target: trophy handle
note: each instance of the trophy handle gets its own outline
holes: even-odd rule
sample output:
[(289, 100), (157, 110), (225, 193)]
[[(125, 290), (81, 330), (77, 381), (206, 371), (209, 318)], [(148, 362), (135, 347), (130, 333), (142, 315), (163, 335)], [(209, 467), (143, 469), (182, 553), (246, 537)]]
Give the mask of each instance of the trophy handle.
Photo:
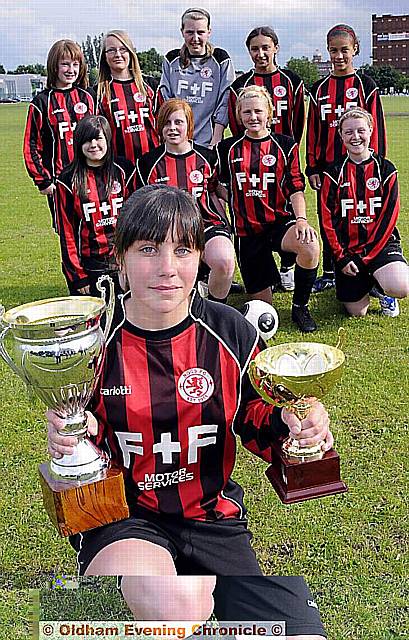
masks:
[(338, 330), (338, 338), (336, 346), (337, 349), (343, 350), (346, 340), (346, 331), (344, 327), (340, 327)]
[(271, 385), (266, 385), (265, 383), (266, 377), (268, 381), (268, 376), (260, 376), (257, 372), (257, 367), (256, 363), (253, 359), (249, 364), (248, 369), (248, 375), (251, 383), (253, 387), (265, 402), (269, 404), (273, 404), (279, 406), (283, 406), (282, 404), (280, 405), (280, 398), (276, 396), (275, 391), (275, 387), (271, 388)]
[[(105, 274), (98, 278), (96, 285), (97, 289), (101, 292), (103, 299), (106, 305), (106, 321), (104, 331), (105, 340), (108, 340), (108, 338), (113, 318), (115, 305), (115, 292), (114, 283), (112, 279), (109, 275)], [(109, 291), (108, 302), (107, 299), (107, 290), (109, 286)]]
[[(7, 333), (11, 327), (7, 326), (1, 331), (0, 336), (0, 355), (10, 367), (16, 375), (23, 379), (28, 385), (28, 382), (24, 375), (23, 371), (19, 370), (9, 355), (4, 345), (3, 341)], [(4, 307), (0, 305), (0, 320), (4, 313)]]

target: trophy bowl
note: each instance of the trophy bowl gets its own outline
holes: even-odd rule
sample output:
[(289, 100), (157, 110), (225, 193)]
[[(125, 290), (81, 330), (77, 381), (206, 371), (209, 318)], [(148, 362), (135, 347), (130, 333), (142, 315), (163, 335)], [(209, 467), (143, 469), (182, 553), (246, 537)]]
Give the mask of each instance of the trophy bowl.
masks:
[(98, 450), (86, 436), (86, 423), (85, 408), (93, 393), (103, 359), (105, 340), (99, 323), (106, 306), (104, 300), (88, 296), (41, 300), (16, 307), (4, 313), (0, 321), (6, 328), (3, 333), (4, 343), (1, 354), (11, 367), (26, 383), (31, 390), (51, 409), (67, 421), (61, 433), (78, 437), (79, 441), (74, 454), (50, 461), (50, 472), (56, 478), (85, 482), (99, 476), (108, 463), (106, 455)]
[[(87, 437), (87, 422), (85, 410), (94, 392), (104, 358), (106, 341), (112, 321), (115, 299), (112, 279), (103, 276), (97, 285), (105, 297), (73, 296), (42, 300), (21, 305), (6, 311), (0, 307), (0, 354), (9, 366), (46, 405), (65, 420), (66, 424), (60, 433), (79, 438), (73, 454), (51, 459), (50, 463), (40, 465), (40, 476), (46, 508), (55, 525), (60, 518), (64, 523), (59, 529), (65, 535), (103, 524), (104, 518), (112, 516), (95, 517), (88, 515), (101, 509), (96, 502), (107, 504), (107, 487), (113, 476), (118, 478), (118, 492), (124, 494), (122, 477), (119, 471), (111, 471), (109, 457)], [(108, 280), (110, 289), (109, 302), (105, 302), (106, 287), (103, 280)], [(62, 514), (65, 494), (69, 516)], [(104, 332), (101, 327), (101, 317), (107, 313)], [(83, 506), (77, 509), (79, 515), (75, 523), (74, 504)], [(92, 505), (88, 505), (86, 497), (87, 492)], [(87, 511), (88, 521), (84, 524), (84, 515)]]
[[(259, 353), (249, 365), (249, 377), (253, 386), (265, 402), (283, 407), (292, 412), (301, 420), (306, 418), (314, 402), (323, 398), (341, 378), (346, 357), (340, 347), (345, 331), (340, 328), (338, 343), (336, 347), (325, 344), (305, 342), (286, 343), (267, 348)], [(321, 442), (311, 446), (301, 446), (296, 438), (289, 436), (284, 441), (276, 453), (281, 466), (281, 471), (278, 475), (274, 470), (275, 479), (281, 485), (279, 495), (283, 499), (284, 494), (288, 494), (288, 487), (284, 487), (282, 483), (289, 485), (289, 473), (297, 477), (297, 488), (301, 491), (303, 485), (316, 483), (321, 486), (319, 496), (346, 490), (346, 485), (340, 481), (336, 463), (330, 463), (334, 469), (333, 480), (320, 478), (323, 474), (322, 470), (330, 467), (324, 462), (339, 455), (334, 451), (324, 453)], [(301, 473), (301, 468), (296, 471), (293, 465), (322, 461), (321, 469), (315, 475), (312, 467), (308, 468), (309, 481), (306, 480), (306, 473)], [(325, 494), (322, 485), (331, 483), (339, 486), (336, 492), (327, 485)], [(299, 499), (318, 497), (311, 494)], [(287, 496), (286, 502), (296, 501)], [(270, 467), (270, 476), (273, 472)]]

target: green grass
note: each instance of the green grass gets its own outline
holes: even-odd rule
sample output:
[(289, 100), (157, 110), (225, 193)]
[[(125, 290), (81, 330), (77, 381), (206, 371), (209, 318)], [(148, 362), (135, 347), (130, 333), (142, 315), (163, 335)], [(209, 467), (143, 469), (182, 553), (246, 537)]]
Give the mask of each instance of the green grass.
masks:
[(407, 113), (409, 116), (409, 95), (407, 96), (382, 96), (382, 102), (384, 111), (386, 114)]
[[(366, 320), (345, 318), (331, 291), (314, 297), (310, 306), (320, 325), (312, 340), (335, 344), (338, 327), (345, 326), (348, 337), (345, 348), (347, 363), (342, 383), (327, 397), (337, 449), (342, 459), (342, 476), (350, 488), (347, 494), (283, 507), (264, 475), (265, 465), (241, 448), (234, 477), (244, 485), (255, 549), (266, 573), (305, 575), (318, 599), (330, 639), (385, 640), (408, 637), (408, 628), (404, 626), (408, 595), (405, 583), (408, 567), (407, 491), (409, 358), (409, 303), (404, 300), (398, 319), (381, 317), (375, 300)], [(46, 592), (52, 574), (75, 575), (75, 557), (68, 543), (58, 537), (43, 509), (36, 467), (47, 458), (43, 406), (27, 396), (22, 382), (0, 361), (1, 417), (0, 443), (2, 476), (0, 533), (1, 613), (8, 626), (0, 630), (0, 639), (27, 637), (30, 588), (43, 588), (43, 619), (63, 618), (70, 619), (125, 619), (126, 609), (112, 584), (100, 583), (97, 592)], [(66, 294), (65, 284), (61, 274), (57, 238), (51, 229), (49, 212), (44, 198), (39, 195), (25, 173), (21, 151), (26, 105), (0, 105), (0, 134), (2, 141), (0, 169), (5, 187), (0, 204), (0, 298), (6, 308), (32, 300)], [(408, 118), (387, 117), (389, 157), (399, 168), (402, 206), (399, 225), (405, 252), (409, 256), (409, 166), (407, 156)], [(301, 340), (290, 321), (290, 295), (277, 293), (274, 303), (280, 314), (280, 327), (274, 341)], [(401, 112), (401, 97), (383, 99), (388, 112)], [(308, 212), (314, 220), (315, 196), (307, 189)]]

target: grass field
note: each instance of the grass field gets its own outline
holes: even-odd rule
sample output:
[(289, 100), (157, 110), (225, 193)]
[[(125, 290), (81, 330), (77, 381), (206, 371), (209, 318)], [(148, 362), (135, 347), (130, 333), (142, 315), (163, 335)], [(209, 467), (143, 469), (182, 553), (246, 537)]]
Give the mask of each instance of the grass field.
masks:
[[(240, 448), (235, 477), (244, 486), (255, 548), (265, 573), (305, 575), (318, 601), (331, 640), (389, 640), (407, 637), (408, 512), (407, 495), (409, 356), (409, 301), (401, 303), (401, 315), (395, 319), (382, 317), (375, 302), (366, 320), (345, 318), (331, 291), (312, 298), (311, 308), (320, 325), (312, 340), (335, 344), (338, 327), (347, 328), (347, 363), (342, 383), (327, 397), (337, 449), (342, 459), (342, 474), (350, 489), (347, 494), (283, 507), (265, 477), (263, 463)], [(75, 575), (75, 557), (67, 542), (58, 537), (43, 509), (36, 467), (47, 458), (43, 406), (27, 396), (22, 382), (0, 361), (1, 432), (0, 443), (2, 473), (0, 542), (0, 613), (5, 624), (0, 631), (0, 640), (27, 638), (30, 607), (28, 589), (44, 589), (42, 619), (123, 619), (128, 615), (110, 580), (102, 581), (97, 592), (87, 588), (74, 592), (46, 592), (50, 577), (56, 574)], [(0, 299), (6, 308), (32, 300), (67, 294), (60, 270), (57, 239), (50, 226), (50, 217), (45, 200), (39, 195), (25, 173), (21, 152), (26, 105), (0, 105), (0, 134), (2, 142), (0, 165), (3, 188), (0, 216)], [(402, 206), (399, 226), (406, 255), (409, 255), (409, 164), (408, 160), (409, 118), (388, 116), (389, 157), (399, 168)], [(301, 340), (290, 321), (290, 296), (278, 293), (274, 300), (281, 322), (275, 341)], [(385, 98), (386, 113), (409, 111), (409, 97)], [(312, 221), (315, 215), (314, 194), (308, 188), (307, 199)]]

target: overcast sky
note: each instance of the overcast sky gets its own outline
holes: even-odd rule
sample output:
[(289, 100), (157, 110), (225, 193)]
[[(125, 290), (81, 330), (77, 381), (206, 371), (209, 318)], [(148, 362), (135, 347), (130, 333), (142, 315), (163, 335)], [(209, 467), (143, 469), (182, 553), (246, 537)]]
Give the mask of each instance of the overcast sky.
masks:
[(182, 1), (151, 0), (55, 0), (1, 0), (0, 15), (0, 62), (8, 71), (20, 64), (45, 63), (47, 52), (53, 42), (61, 38), (71, 38), (81, 43), (87, 34), (94, 35), (115, 28), (127, 30), (133, 40), (137, 50), (145, 50), (154, 47), (162, 53), (172, 48), (180, 46), (180, 16), (188, 6), (201, 6), (207, 9), (212, 17), (212, 42), (228, 50), (232, 57), (237, 69), (246, 69), (251, 66), (244, 44), (245, 37), (251, 29), (264, 24), (272, 26), (278, 34), (281, 48), (279, 60), (283, 66), (288, 58), (306, 55), (309, 59), (317, 48), (325, 55), (325, 35), (329, 28), (338, 22), (345, 22), (354, 27), (361, 41), (361, 54), (356, 60), (356, 66), (370, 61), (371, 49), (371, 13), (409, 14), (409, 0), (203, 0)]

